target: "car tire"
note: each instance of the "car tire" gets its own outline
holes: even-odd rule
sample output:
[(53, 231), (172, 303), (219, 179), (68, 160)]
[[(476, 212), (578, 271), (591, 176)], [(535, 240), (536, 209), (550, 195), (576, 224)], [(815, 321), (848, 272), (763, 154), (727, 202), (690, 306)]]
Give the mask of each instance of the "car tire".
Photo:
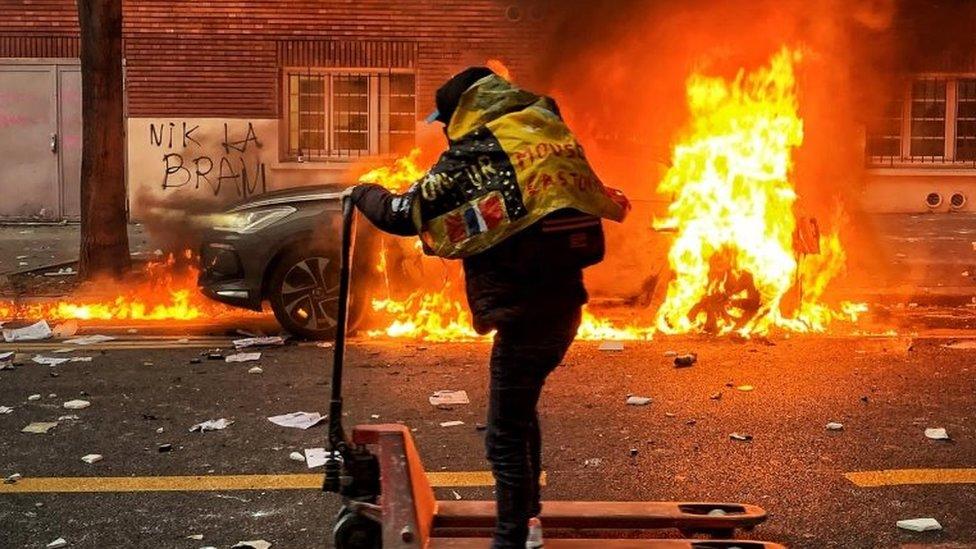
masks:
[[(276, 319), (290, 333), (304, 339), (320, 340), (335, 339), (339, 289), (339, 257), (335, 251), (317, 250), (295, 250), (287, 251), (276, 261), (271, 274), (267, 295)], [(355, 302), (359, 301), (350, 297), (349, 324), (350, 331), (358, 321), (360, 315)]]

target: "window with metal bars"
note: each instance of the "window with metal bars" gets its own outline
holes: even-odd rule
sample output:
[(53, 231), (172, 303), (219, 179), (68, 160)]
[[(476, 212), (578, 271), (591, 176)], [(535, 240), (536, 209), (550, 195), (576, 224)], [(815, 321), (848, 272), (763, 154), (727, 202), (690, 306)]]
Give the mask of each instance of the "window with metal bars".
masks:
[(326, 161), (352, 157), (406, 152), (414, 143), (416, 118), (416, 87), (414, 74), (406, 72), (365, 70), (343, 71), (304, 68), (286, 70), (287, 131), (288, 139), (287, 155), (289, 160), (306, 161)]
[(960, 79), (957, 84), (956, 103), (955, 159), (962, 161), (976, 161), (976, 79)]
[(926, 78), (917, 80), (912, 84), (911, 105), (911, 112), (910, 155), (914, 157), (929, 158), (934, 161), (944, 159), (945, 155), (947, 84), (946, 79)]

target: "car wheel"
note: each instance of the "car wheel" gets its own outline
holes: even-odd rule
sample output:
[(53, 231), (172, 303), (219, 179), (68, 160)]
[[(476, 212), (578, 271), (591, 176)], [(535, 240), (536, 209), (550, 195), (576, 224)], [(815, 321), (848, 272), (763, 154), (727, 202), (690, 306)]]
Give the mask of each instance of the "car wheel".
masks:
[(292, 334), (306, 339), (334, 339), (337, 320), (339, 287), (339, 259), (336, 253), (319, 250), (297, 250), (285, 253), (277, 262), (272, 273), (268, 291), (268, 298), (275, 316), (279, 323)]

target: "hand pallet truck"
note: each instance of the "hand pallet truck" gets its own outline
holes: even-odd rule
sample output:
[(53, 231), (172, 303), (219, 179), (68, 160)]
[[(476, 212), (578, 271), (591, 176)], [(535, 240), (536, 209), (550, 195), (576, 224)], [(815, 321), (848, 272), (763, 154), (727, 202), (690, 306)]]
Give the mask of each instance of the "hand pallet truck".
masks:
[[(344, 502), (332, 531), (335, 549), (480, 549), (490, 547), (490, 535), (495, 519), (495, 501), (436, 501), (409, 430), (400, 424), (355, 426), (349, 439), (342, 425), (342, 379), (346, 334), (354, 221), (353, 206), (349, 197), (342, 198), (342, 223), (337, 328), (334, 349), (328, 432), (329, 458), (326, 463), (323, 490), (339, 494)], [(732, 538), (736, 529), (751, 529), (766, 519), (766, 512), (757, 506), (734, 503), (666, 502), (611, 502), (551, 501), (545, 503), (542, 520), (547, 530), (596, 532), (604, 535), (664, 528), (676, 528), (685, 536), (700, 534), (721, 538)], [(598, 546), (607, 549), (784, 549), (781, 545), (766, 542), (716, 539), (699, 540), (691, 539), (617, 539), (616, 538), (546, 539), (547, 549), (581, 549)]]

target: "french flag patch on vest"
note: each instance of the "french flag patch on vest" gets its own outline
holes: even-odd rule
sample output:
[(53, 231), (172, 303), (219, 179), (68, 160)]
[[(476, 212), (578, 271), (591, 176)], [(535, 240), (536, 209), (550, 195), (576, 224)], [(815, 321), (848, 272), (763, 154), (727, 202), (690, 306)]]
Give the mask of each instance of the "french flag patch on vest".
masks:
[(507, 217), (503, 201), (498, 193), (492, 193), (483, 198), (464, 205), (445, 217), (445, 227), (451, 243), (457, 243), (478, 234), (486, 232), (499, 226)]

